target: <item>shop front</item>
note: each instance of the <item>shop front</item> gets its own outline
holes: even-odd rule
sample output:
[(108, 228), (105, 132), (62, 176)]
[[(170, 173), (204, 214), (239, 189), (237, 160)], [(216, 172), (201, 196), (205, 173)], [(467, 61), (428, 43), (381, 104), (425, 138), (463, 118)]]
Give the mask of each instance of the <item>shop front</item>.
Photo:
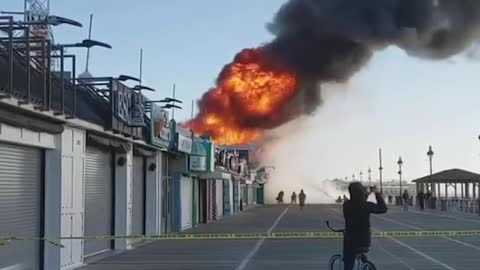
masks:
[(237, 177), (233, 177), (232, 179), (233, 191), (232, 189), (233, 195), (233, 213), (237, 213), (237, 212), (241, 211), (241, 179)]
[[(143, 146), (138, 145), (134, 145), (133, 149), (132, 178), (132, 235), (145, 235), (149, 233), (156, 233), (156, 222), (150, 221), (151, 229), (147, 230), (149, 218), (153, 217), (157, 217), (156, 209), (158, 206), (157, 199), (158, 181), (155, 173), (156, 169), (157, 157), (158, 152)], [(131, 241), (134, 244), (141, 243), (143, 239), (136, 239)]]
[(172, 232), (173, 224), (173, 178), (169, 168), (170, 166), (170, 162), (173, 158), (173, 153), (170, 152), (170, 148), (173, 144), (172, 127), (168, 112), (160, 107), (152, 103), (151, 105), (150, 128), (150, 143), (155, 146), (166, 149), (161, 152), (158, 158), (160, 162), (158, 170), (160, 175), (160, 183), (158, 187), (158, 194), (160, 194), (157, 204), (158, 208), (157, 215), (160, 216), (160, 222), (158, 230), (161, 233), (167, 233)]
[[(233, 192), (232, 177), (229, 173), (218, 171), (206, 172), (201, 174), (199, 183), (205, 188), (205, 192), (200, 192), (200, 197), (199, 210), (201, 223), (207, 223), (208, 221), (217, 220), (224, 216), (232, 214), (233, 204)], [(205, 193), (205, 197), (201, 195)]]
[(193, 226), (195, 226), (199, 223), (205, 223), (208, 219), (207, 211), (208, 207), (208, 184), (205, 179), (201, 179), (199, 175), (207, 171), (207, 150), (204, 144), (204, 139), (194, 136), (192, 146), (192, 151), (188, 159), (188, 170), (192, 177), (193, 187), (193, 193), (192, 191), (193, 199), (192, 204), (193, 208), (192, 215), (193, 222)]
[(114, 227), (115, 223), (115, 187), (116, 181), (114, 172), (116, 167), (122, 167), (126, 166), (126, 160), (123, 156), (131, 150), (131, 145), (125, 141), (114, 138), (92, 133), (87, 133), (86, 141), (85, 164), (85, 211), (84, 232), (86, 237), (84, 245), (84, 258), (90, 261), (93, 257), (114, 249), (113, 240), (99, 240), (90, 238), (97, 236), (110, 236), (115, 235)]
[(174, 156), (170, 161), (169, 169), (173, 178), (173, 209), (171, 209), (173, 214), (173, 231), (178, 232), (193, 227), (194, 207), (194, 183), (192, 175), (190, 174), (188, 169), (189, 157), (192, 152), (193, 145), (192, 132), (183, 128), (172, 121), (172, 134), (174, 134), (174, 138), (171, 151), (174, 152)]

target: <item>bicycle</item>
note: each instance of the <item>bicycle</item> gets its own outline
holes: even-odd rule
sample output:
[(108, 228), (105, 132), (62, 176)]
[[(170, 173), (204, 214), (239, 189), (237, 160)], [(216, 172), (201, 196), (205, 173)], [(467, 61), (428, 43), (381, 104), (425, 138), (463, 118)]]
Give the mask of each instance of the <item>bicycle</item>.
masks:
[[(370, 250), (367, 248), (361, 248), (357, 250), (356, 249), (355, 255), (356, 253), (356, 269), (359, 270), (376, 270), (376, 266), (370, 261), (368, 259), (366, 255), (366, 253)], [(343, 256), (344, 255), (336, 254), (330, 258), (329, 263), (329, 270), (343, 270)], [(329, 221), (326, 221), (326, 225), (331, 231), (339, 233), (339, 232), (344, 233), (345, 233), (345, 229), (337, 230), (339, 229), (334, 229), (330, 226)]]

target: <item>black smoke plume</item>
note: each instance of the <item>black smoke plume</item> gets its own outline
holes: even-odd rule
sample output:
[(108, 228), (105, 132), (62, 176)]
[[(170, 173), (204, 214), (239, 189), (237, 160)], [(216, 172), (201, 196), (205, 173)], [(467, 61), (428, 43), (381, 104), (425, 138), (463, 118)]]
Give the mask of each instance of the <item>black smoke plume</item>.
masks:
[(410, 55), (423, 58), (436, 59), (445, 59), (464, 51), (479, 38), (480, 14), (480, 0), (290, 0), (280, 8), (273, 21), (266, 27), (277, 37), (265, 47), (267, 51), (282, 59), (301, 76), (303, 83), (302, 88), (284, 111), (290, 114), (284, 118), (289, 120), (301, 113), (312, 113), (321, 103), (321, 96), (318, 92), (322, 82), (344, 82), (368, 62), (374, 52), (389, 46), (396, 46), (403, 49)]
[[(321, 87), (323, 83), (338, 82), (345, 82), (368, 63), (374, 53), (389, 46), (396, 46), (403, 49), (412, 56), (435, 60), (442, 60), (465, 51), (474, 43), (478, 44), (480, 20), (480, 0), (290, 0), (279, 9), (271, 23), (266, 26), (276, 38), (259, 48), (241, 51), (230, 64), (226, 65), (217, 80), (217, 86), (221, 85), (225, 75), (231, 72), (232, 65), (252, 58), (267, 59), (276, 59), (269, 64), (275, 65), (278, 61), (299, 80), (295, 93), (268, 115), (253, 115), (245, 112), (243, 99), (239, 100), (234, 91), (223, 91), (213, 88), (203, 96), (198, 105), (200, 110), (196, 118), (188, 122), (186, 126), (192, 128), (196, 133), (210, 133), (215, 140), (224, 137), (226, 123), (236, 131), (260, 131), (277, 127), (302, 115), (313, 113), (322, 103)], [(215, 114), (217, 121), (207, 121), (209, 114)]]

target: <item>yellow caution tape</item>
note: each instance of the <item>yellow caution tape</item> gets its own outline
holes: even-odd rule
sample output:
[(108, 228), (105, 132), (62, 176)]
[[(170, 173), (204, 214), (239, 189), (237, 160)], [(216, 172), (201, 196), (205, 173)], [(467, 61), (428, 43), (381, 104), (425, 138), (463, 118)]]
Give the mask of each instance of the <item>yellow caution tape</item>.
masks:
[[(55, 246), (64, 247), (60, 242), (63, 240), (144, 240), (148, 241), (167, 240), (232, 240), (265, 239), (328, 239), (343, 238), (343, 233), (317, 231), (319, 232), (283, 232), (261, 233), (182, 233), (159, 235), (139, 235), (119, 236), (61, 237), (59, 241), (54, 241), (50, 239), (42, 238), (32, 238), (8, 236), (0, 236), (0, 246), (10, 244), (14, 241), (45, 241)], [(376, 232), (372, 233), (372, 237), (377, 238), (387, 238), (394, 237), (398, 238), (415, 237), (451, 237), (474, 236), (480, 236), (480, 230), (461, 230), (457, 231), (398, 231)]]

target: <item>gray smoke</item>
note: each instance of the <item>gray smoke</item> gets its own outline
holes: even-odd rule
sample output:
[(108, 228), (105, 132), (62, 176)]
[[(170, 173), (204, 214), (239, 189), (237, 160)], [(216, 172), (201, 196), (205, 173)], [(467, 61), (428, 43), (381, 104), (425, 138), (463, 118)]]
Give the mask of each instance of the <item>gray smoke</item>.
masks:
[(267, 51), (285, 61), (302, 78), (302, 87), (295, 98), (284, 107), (284, 116), (278, 124), (291, 120), (305, 113), (312, 113), (322, 102), (318, 87), (325, 82), (344, 82), (368, 62), (375, 51), (392, 45), (404, 49), (409, 55), (430, 59), (445, 59), (464, 51), (479, 39), (480, 13), (480, 0), (290, 0), (280, 8), (274, 19), (267, 27), (276, 37), (272, 42), (264, 46)]

